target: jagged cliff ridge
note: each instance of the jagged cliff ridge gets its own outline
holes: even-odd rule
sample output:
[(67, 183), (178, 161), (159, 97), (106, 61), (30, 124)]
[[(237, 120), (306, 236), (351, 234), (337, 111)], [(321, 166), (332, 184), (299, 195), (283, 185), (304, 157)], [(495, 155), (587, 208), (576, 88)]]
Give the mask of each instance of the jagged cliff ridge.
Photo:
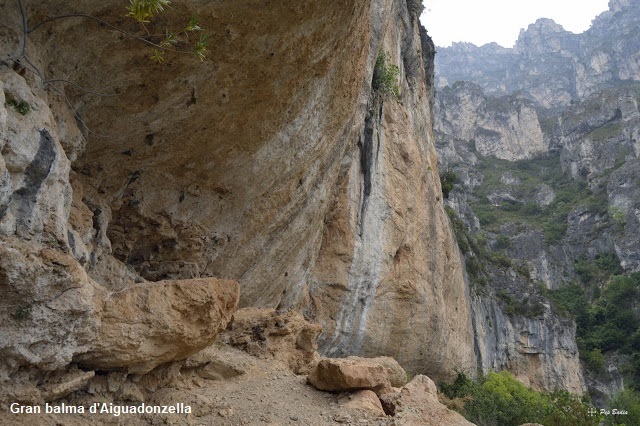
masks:
[[(171, 25), (195, 13), (210, 33), (210, 58), (203, 63), (185, 55), (155, 66), (148, 62), (148, 51), (134, 41), (89, 20), (70, 18), (50, 22), (29, 35), (28, 56), (50, 79), (67, 79), (80, 86), (116, 96), (96, 96), (69, 86), (46, 92), (27, 65), (1, 65), (0, 161), (0, 284), (3, 290), (2, 309), (1, 376), (18, 387), (5, 389), (21, 400), (48, 398), (40, 385), (73, 371), (123, 369), (142, 374), (155, 364), (186, 356), (211, 342), (237, 303), (236, 283), (207, 277), (238, 280), (241, 305), (300, 310), (324, 327), (321, 350), (329, 354), (394, 355), (410, 372), (428, 372), (436, 378), (447, 377), (455, 367), (473, 371), (474, 359), (469, 298), (460, 260), (443, 208), (430, 117), (432, 44), (403, 0), (342, 3), (320, 1), (290, 4), (183, 2), (158, 24)], [(26, 2), (29, 22), (78, 11), (109, 21), (132, 33), (141, 29), (124, 18), (121, 2), (94, 3), (54, 1), (44, 3)], [(376, 59), (383, 50), (399, 68), (399, 99), (374, 93), (371, 84)], [(2, 3), (2, 50), (7, 58), (20, 50), (20, 13), (15, 4)], [(145, 351), (117, 340), (117, 332), (141, 321), (151, 330), (134, 330)], [(174, 342), (164, 341), (154, 328), (154, 316), (167, 310), (172, 314), (158, 323), (175, 325)], [(193, 343), (186, 320), (213, 331), (204, 338)], [(130, 311), (120, 312), (113, 300), (131, 301)], [(23, 102), (30, 106), (24, 115), (14, 106)], [(166, 291), (156, 294), (160, 280)], [(103, 344), (107, 335), (114, 346)]]
[(611, 0), (609, 10), (596, 18), (590, 29), (581, 34), (572, 34), (550, 19), (540, 19), (521, 32), (514, 49), (503, 48), (495, 43), (477, 47), (469, 43), (454, 43), (451, 47), (438, 49), (438, 58), (436, 64), (437, 86), (441, 87), (459, 81), (472, 81), (480, 85), (491, 95), (507, 95), (521, 90), (543, 107), (565, 106), (573, 99), (587, 96), (609, 82), (619, 80), (638, 80), (640, 76), (636, 46), (638, 12), (633, 0)]
[[(439, 50), (438, 81), (452, 83), (437, 91), (435, 129), (441, 166), (456, 173), (459, 186), (451, 192), (448, 204), (457, 219), (459, 242), (468, 243), (466, 261), (469, 278), (484, 304), (475, 308), (477, 324), (488, 330), (506, 328), (511, 337), (545, 349), (535, 351), (548, 360), (536, 368), (542, 378), (558, 374), (567, 369), (574, 372), (573, 379), (559, 377), (560, 382), (578, 385), (581, 380), (577, 363), (574, 325), (543, 296), (572, 288), (585, 293), (584, 305), (607, 295), (607, 279), (613, 274), (629, 274), (639, 269), (637, 182), (639, 109), (637, 59), (640, 49), (640, 10), (635, 2), (611, 1), (610, 10), (597, 17), (588, 31), (579, 35), (568, 33), (549, 20), (540, 20), (522, 32), (514, 50), (492, 46), (457, 45)], [(589, 388), (597, 399), (621, 388), (621, 380), (616, 365), (622, 365), (614, 350), (610, 348), (599, 373), (587, 372)], [(505, 366), (529, 358), (528, 366), (537, 365), (538, 358), (518, 355), (505, 360), (490, 354), (481, 361)], [(584, 336), (590, 322), (581, 319), (581, 356), (586, 359), (598, 348)], [(485, 309), (496, 304), (507, 318), (488, 321)], [(478, 332), (480, 346), (494, 347), (495, 337)]]

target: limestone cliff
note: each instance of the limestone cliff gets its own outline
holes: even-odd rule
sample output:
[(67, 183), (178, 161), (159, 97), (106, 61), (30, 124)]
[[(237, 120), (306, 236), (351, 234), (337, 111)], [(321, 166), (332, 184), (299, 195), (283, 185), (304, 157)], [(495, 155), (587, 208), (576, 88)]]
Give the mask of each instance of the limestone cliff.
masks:
[[(585, 342), (589, 322), (577, 317), (577, 328), (565, 310), (558, 309), (549, 297), (572, 288), (584, 295), (584, 304), (599, 303), (600, 293), (606, 293), (608, 280), (614, 274), (633, 274), (640, 266), (638, 239), (638, 141), (640, 81), (636, 63), (640, 46), (640, 34), (637, 30), (640, 13), (637, 2), (611, 1), (608, 10), (595, 19), (590, 30), (578, 35), (569, 33), (549, 19), (541, 19), (522, 32), (513, 50), (493, 45), (478, 47), (463, 43), (439, 50), (437, 81), (445, 85), (437, 92), (435, 125), (439, 162), (458, 177), (447, 202), (465, 258), (469, 280), (477, 297), (472, 310), (481, 368), (508, 368), (535, 385), (549, 389), (559, 384), (568, 389), (588, 389), (597, 401), (621, 389), (624, 358), (611, 347), (603, 349), (605, 361), (599, 371), (585, 371), (583, 360), (596, 346)], [(494, 117), (513, 117), (518, 101), (532, 112), (509, 128), (497, 128)], [(521, 138), (508, 139), (524, 127), (528, 137), (535, 136), (537, 150), (523, 156)], [(488, 148), (486, 134), (495, 141)]]
[(487, 97), (479, 86), (469, 82), (459, 82), (451, 87), (447, 86), (438, 92), (434, 128), (439, 138), (439, 145), (449, 144), (451, 149), (455, 150), (454, 140), (471, 145), (481, 156), (492, 156), (511, 161), (527, 159), (547, 151), (549, 142), (543, 136), (535, 104), (524, 97), (515, 95), (501, 98)]
[[(101, 336), (118, 345), (117, 330), (127, 329), (129, 319), (153, 326), (154, 308), (166, 310), (149, 289), (164, 281), (171, 315), (158, 323), (175, 322), (177, 340), (190, 341), (190, 332), (177, 324), (187, 308), (203, 317), (188, 319), (214, 330), (187, 350), (172, 342), (154, 341), (161, 361), (183, 358), (210, 342), (235, 306), (233, 281), (216, 284), (215, 276), (240, 282), (240, 305), (300, 310), (325, 327), (320, 349), (328, 354), (391, 355), (412, 373), (426, 372), (436, 379), (449, 377), (455, 367), (471, 371), (475, 368), (469, 298), (459, 254), (443, 208), (431, 122), (433, 45), (404, 0), (375, 0), (342, 4), (326, 1), (264, 3), (249, 0), (229, 3), (191, 1), (178, 3), (151, 31), (178, 24), (192, 15), (199, 15), (209, 35), (209, 58), (201, 63), (195, 57), (177, 55), (161, 65), (150, 63), (145, 45), (90, 19), (74, 17), (50, 21), (29, 34), (26, 49), (31, 62), (8, 60), (0, 65), (0, 150), (0, 284), (2, 288), (2, 379), (35, 384), (78, 364), (83, 368), (149, 370), (148, 352), (133, 361), (94, 362), (112, 357)], [(56, 15), (82, 12), (112, 23), (126, 32), (145, 36), (138, 24), (125, 19), (121, 2), (26, 2), (30, 25)], [(3, 2), (1, 21), (3, 58), (20, 57), (22, 31), (18, 4)], [(399, 67), (399, 96), (382, 95), (372, 90), (373, 67), (382, 51)], [(46, 397), (38, 387), (31, 387), (19, 397), (31, 401)], [(113, 300), (125, 301), (150, 312), (119, 311)], [(73, 84), (52, 81), (44, 91), (34, 66), (50, 80), (68, 80)]]

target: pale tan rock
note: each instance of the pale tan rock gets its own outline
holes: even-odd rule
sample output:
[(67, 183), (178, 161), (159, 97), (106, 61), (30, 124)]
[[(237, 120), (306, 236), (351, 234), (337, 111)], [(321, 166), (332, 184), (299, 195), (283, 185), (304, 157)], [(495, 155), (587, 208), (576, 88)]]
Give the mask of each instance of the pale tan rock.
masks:
[(347, 409), (353, 409), (367, 412), (377, 417), (385, 417), (386, 415), (385, 411), (384, 411), (380, 401), (375, 393), (370, 390), (362, 390), (356, 392), (349, 396), (349, 400), (341, 405)]
[(44, 385), (41, 390), (42, 394), (42, 399), (45, 401), (53, 401), (66, 396), (75, 391), (85, 388), (95, 375), (94, 371), (77, 371), (64, 377), (64, 381), (57, 383)]
[(419, 375), (401, 389), (394, 404), (394, 424), (400, 426), (439, 426), (443, 425), (452, 426), (469, 426), (474, 424), (465, 419), (462, 415), (449, 409), (439, 402), (437, 395), (437, 389), (434, 382), (427, 376)]
[(145, 397), (143, 393), (140, 389), (136, 384), (129, 381), (125, 381), (122, 385), (116, 395), (117, 399), (124, 401), (137, 402), (141, 402), (145, 401)]
[(254, 369), (256, 363), (256, 359), (245, 352), (236, 348), (220, 343), (220, 336), (214, 344), (191, 356), (184, 361), (183, 369), (191, 369), (196, 371), (198, 375), (203, 377), (210, 374), (215, 376), (211, 378), (230, 378), (245, 374)]
[(201, 279), (157, 282), (133, 286), (120, 292), (111, 294), (105, 302), (101, 319), (101, 324), (93, 349), (76, 357), (81, 365), (103, 370), (114, 369), (124, 369), (132, 373), (142, 374), (165, 362), (183, 359), (211, 344), (219, 332), (225, 328), (237, 306), (239, 294), (238, 282), (207, 278)]
[(379, 399), (384, 411), (391, 416), (395, 415), (398, 404), (398, 400), (401, 394), (401, 388), (390, 388), (386, 389), (378, 395), (378, 399)]
[[(314, 269), (310, 290), (317, 320), (325, 327), (320, 340), (320, 352), (333, 358), (354, 355), (372, 357), (380, 355), (393, 356), (408, 373), (426, 372), (438, 379), (453, 379), (455, 367), (474, 372), (476, 366), (473, 351), (473, 337), (467, 289), (464, 281), (458, 248), (442, 205), (442, 195), (433, 136), (431, 130), (430, 89), (411, 77), (412, 73), (426, 81), (423, 68), (408, 70), (406, 86), (401, 86), (402, 101), (398, 102), (390, 97), (373, 97), (369, 103), (364, 134), (359, 139), (359, 152), (344, 159), (331, 207), (326, 217), (322, 243)], [(381, 51), (387, 51), (391, 58), (406, 58), (396, 64), (402, 67), (411, 62), (416, 48), (428, 57), (429, 43), (421, 44), (419, 34), (395, 30), (392, 20), (374, 21), (372, 31), (383, 35), (371, 53), (374, 58)], [(407, 44), (396, 42), (401, 33)]]
[(275, 359), (285, 362), (296, 374), (306, 374), (319, 358), (317, 351), (317, 339), (322, 329), (321, 325), (309, 323), (299, 312), (279, 313), (272, 309), (263, 309), (245, 308), (237, 311), (227, 331), (221, 336), (221, 340), (240, 348), (250, 354), (258, 357)]
[[(344, 391), (360, 389), (370, 389), (379, 393), (390, 388), (393, 380), (395, 384), (399, 383), (400, 376), (399, 371), (403, 369), (391, 358), (387, 357), (371, 358), (350, 357), (346, 358), (322, 358), (308, 376), (308, 382), (318, 389), (329, 391)], [(402, 384), (406, 383), (406, 376)]]

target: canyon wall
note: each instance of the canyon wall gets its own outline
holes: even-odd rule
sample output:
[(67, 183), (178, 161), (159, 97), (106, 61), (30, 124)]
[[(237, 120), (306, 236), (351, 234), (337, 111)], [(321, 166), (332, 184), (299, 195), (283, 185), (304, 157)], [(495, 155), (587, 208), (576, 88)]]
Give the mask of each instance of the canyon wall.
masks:
[(588, 342), (587, 331), (594, 324), (557, 306), (557, 295), (576, 290), (571, 301), (582, 295), (585, 309), (602, 302), (612, 275), (631, 275), (640, 268), (638, 249), (638, 139), (640, 87), (637, 60), (640, 50), (640, 10), (636, 2), (614, 0), (592, 23), (591, 28), (582, 34), (572, 34), (549, 19), (541, 19), (522, 31), (514, 48), (507, 49), (494, 44), (479, 47), (463, 43), (439, 49), (436, 64), (438, 88), (434, 126), (440, 165), (456, 176), (456, 183), (446, 203), (453, 220), (475, 299), (473, 304), (474, 320), (481, 369), (507, 368), (534, 385), (547, 389), (554, 384), (578, 391), (588, 387), (593, 398), (600, 403), (623, 387), (621, 373), (627, 358), (610, 347), (602, 350), (604, 362), (597, 370), (585, 360), (601, 347)]

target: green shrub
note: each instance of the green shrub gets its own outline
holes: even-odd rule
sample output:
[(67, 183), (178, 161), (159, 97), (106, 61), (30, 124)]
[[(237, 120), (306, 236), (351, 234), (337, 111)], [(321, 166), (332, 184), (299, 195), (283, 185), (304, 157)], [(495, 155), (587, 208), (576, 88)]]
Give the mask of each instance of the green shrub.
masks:
[(626, 215), (624, 211), (624, 210), (619, 207), (615, 206), (611, 206), (608, 210), (608, 213), (613, 222), (619, 225), (624, 225), (626, 222)]
[(391, 63), (388, 53), (381, 51), (377, 58), (374, 70), (372, 85), (374, 92), (384, 95), (389, 94), (394, 95), (398, 100), (400, 97), (399, 88), (398, 84), (399, 68), (395, 64)]
[(566, 312), (575, 318), (579, 329), (585, 326), (588, 319), (588, 308), (589, 304), (584, 291), (582, 287), (576, 283), (556, 290), (552, 290), (547, 293), (556, 308), (562, 312)]
[(14, 99), (7, 97), (4, 105), (14, 108), (19, 114), (24, 115), (28, 114), (30, 110), (30, 105), (25, 101), (17, 101)]
[(562, 221), (558, 221), (552, 220), (544, 224), (544, 231), (547, 244), (552, 244), (560, 242), (566, 233), (568, 226), (566, 219)]
[(128, 12), (127, 17), (131, 17), (140, 23), (146, 23), (150, 22), (149, 20), (154, 14), (163, 12), (165, 6), (169, 6), (170, 2), (169, 0), (130, 0), (130, 4), (127, 8)]
[(595, 407), (593, 407), (584, 399), (565, 391), (557, 391), (549, 394), (553, 407), (553, 411), (540, 422), (546, 426), (565, 426), (569, 425), (574, 426), (594, 426), (599, 425), (602, 420), (601, 416), (596, 412), (594, 412)]
[(475, 257), (467, 257), (465, 261), (465, 264), (468, 275), (474, 279), (478, 278), (478, 276), (480, 269), (479, 265)]
[(419, 17), (422, 13), (424, 9), (424, 6), (422, 0), (407, 0), (407, 4), (409, 12), (414, 16), (415, 16)]
[(496, 214), (490, 211), (484, 211), (480, 210), (475, 212), (482, 226), (487, 226), (497, 222), (498, 218)]
[(529, 422), (547, 425), (560, 426), (572, 425), (597, 426), (601, 420), (599, 416), (589, 416), (590, 405), (579, 397), (564, 391), (546, 393), (538, 392), (517, 381), (507, 370), (499, 373), (491, 372), (477, 381), (472, 381), (463, 373), (459, 373), (453, 384), (440, 384), (440, 389), (447, 398), (453, 399), (462, 398), (465, 402), (463, 408), (459, 410), (468, 420), (480, 426), (514, 426)]
[(443, 194), (444, 198), (448, 198), (449, 194), (453, 189), (457, 178), (456, 174), (452, 171), (448, 170), (440, 175), (440, 180)]
[(616, 254), (612, 252), (607, 253), (600, 253), (591, 261), (584, 258), (577, 260), (573, 267), (583, 283), (588, 284), (593, 282), (598, 284), (603, 283), (613, 275), (622, 272), (621, 266)]
[(605, 358), (601, 350), (596, 348), (590, 351), (585, 351), (583, 357), (589, 369), (596, 372), (600, 372), (604, 370), (605, 362)]
[(636, 425), (640, 425), (640, 393), (631, 389), (626, 389), (613, 396), (607, 405), (612, 408), (627, 411), (626, 415), (615, 415), (606, 416), (604, 420), (604, 425), (625, 425), (629, 426)]
[(496, 247), (500, 250), (508, 248), (511, 246), (511, 242), (509, 237), (505, 235), (498, 235), (496, 239)]
[(536, 216), (541, 214), (543, 213), (543, 209), (542, 208), (538, 203), (534, 202), (528, 202), (522, 207), (521, 211), (526, 215), (532, 216)]
[(502, 252), (497, 252), (499, 253), (492, 253), (489, 258), (492, 262), (496, 264), (505, 268), (511, 267), (512, 265), (512, 260)]
[(618, 122), (613, 123), (609, 123), (592, 131), (588, 136), (592, 141), (597, 142), (603, 142), (610, 139), (620, 136), (622, 133), (622, 124)]
[(474, 390), (471, 396), (471, 401), (464, 406), (469, 420), (479, 425), (487, 425), (516, 426), (524, 423), (539, 421), (553, 412), (553, 406), (549, 397), (528, 388), (514, 378), (510, 373), (504, 371), (500, 373), (490, 372)]
[(440, 389), (445, 396), (450, 399), (461, 398), (470, 394), (473, 390), (473, 383), (464, 372), (458, 371), (456, 378), (452, 384), (442, 383), (439, 384)]

